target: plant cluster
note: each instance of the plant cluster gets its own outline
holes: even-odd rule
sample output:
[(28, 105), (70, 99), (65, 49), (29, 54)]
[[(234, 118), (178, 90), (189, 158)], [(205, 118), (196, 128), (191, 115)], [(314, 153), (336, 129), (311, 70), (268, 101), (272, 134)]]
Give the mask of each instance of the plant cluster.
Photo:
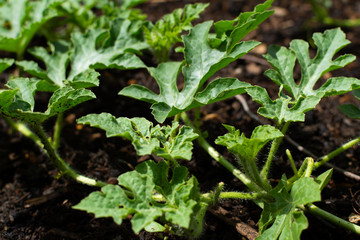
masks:
[[(20, 76), (13, 76), (6, 82), (6, 88), (0, 90), (0, 113), (9, 125), (31, 139), (45, 151), (62, 175), (101, 189), (92, 193), (73, 208), (93, 213), (97, 217), (112, 217), (118, 225), (131, 214), (132, 231), (164, 232), (196, 238), (202, 233), (205, 213), (210, 206), (218, 203), (219, 199), (245, 199), (252, 200), (263, 209), (259, 223), (259, 239), (299, 239), (302, 231), (309, 226), (305, 213), (314, 214), (360, 234), (360, 228), (317, 207), (312, 203), (321, 201), (321, 192), (331, 178), (332, 169), (312, 178), (312, 171), (331, 159), (334, 155), (324, 157), (316, 162), (309, 156), (297, 169), (291, 153), (287, 151), (294, 175), (289, 177), (284, 174), (275, 187), (269, 182), (269, 173), (274, 158), (290, 124), (304, 121), (306, 112), (314, 109), (321, 99), (360, 89), (360, 80), (348, 77), (335, 77), (328, 79), (321, 87), (313, 88), (326, 73), (345, 66), (356, 59), (352, 54), (336, 55), (342, 48), (350, 43), (339, 28), (313, 34), (313, 39), (316, 49), (316, 56), (311, 58), (309, 54), (309, 44), (302, 40), (292, 40), (289, 47), (271, 46), (264, 58), (273, 66), (264, 74), (279, 86), (277, 99), (271, 99), (266, 89), (234, 78), (222, 77), (211, 80), (215, 73), (246, 54), (261, 43), (256, 41), (243, 41), (244, 37), (272, 15), (271, 5), (274, 0), (268, 0), (256, 6), (253, 11), (240, 13), (234, 20), (208, 21), (193, 26), (192, 22), (205, 10), (207, 4), (190, 4), (167, 15), (155, 23), (148, 22), (145, 15), (133, 8), (144, 0), (128, 0), (119, 5), (111, 1), (8, 0), (0, 3), (0, 50), (16, 53), (16, 59), (0, 59), (0, 72), (15, 64), (20, 70)], [(90, 114), (77, 119), (77, 123), (103, 129), (108, 137), (120, 137), (130, 141), (138, 155), (156, 155), (161, 161), (148, 160), (138, 165), (135, 170), (119, 175), (117, 185), (108, 184), (79, 174), (66, 163), (58, 152), (64, 112), (84, 102), (97, 98), (90, 88), (99, 87), (99, 69), (124, 69), (145, 68), (155, 80), (160, 90), (158, 94), (141, 85), (133, 84), (120, 90), (118, 94), (149, 103), (157, 125), (142, 117), (130, 118), (114, 116), (108, 113)], [(257, 110), (260, 115), (273, 121), (274, 125), (259, 125), (248, 138), (233, 126), (224, 125), (228, 133), (216, 139), (215, 144), (223, 146), (237, 159), (235, 165), (223, 157), (207, 141), (204, 133), (200, 131), (200, 118), (191, 120), (186, 112), (193, 110), (198, 117), (199, 108), (237, 95), (245, 93), (262, 106)], [(226, 168), (248, 188), (247, 192), (224, 192), (222, 182), (212, 192), (202, 193), (197, 180), (179, 160), (191, 160), (194, 140), (215, 160)], [(36, 110), (35, 94), (47, 91), (51, 96), (46, 110), (42, 112)], [(144, 51), (152, 52), (159, 63), (156, 67), (147, 67), (140, 58)], [(36, 34), (44, 36), (49, 40), (48, 47), (28, 47)], [(49, 118), (56, 118), (53, 136), (49, 136), (41, 127)], [(183, 53), (183, 61), (169, 61), (169, 55), (176, 43), (181, 45), (176, 50)], [(258, 158), (259, 152), (268, 144), (272, 144), (264, 164)], [(301, 79), (294, 79), (295, 63), (301, 67)], [(180, 77), (184, 79), (184, 87), (180, 90), (177, 83)], [(25, 50), (36, 60), (24, 60)], [(171, 125), (164, 124), (165, 120), (173, 117)], [(347, 148), (358, 142), (352, 141)], [(345, 147), (335, 152), (340, 154)]]

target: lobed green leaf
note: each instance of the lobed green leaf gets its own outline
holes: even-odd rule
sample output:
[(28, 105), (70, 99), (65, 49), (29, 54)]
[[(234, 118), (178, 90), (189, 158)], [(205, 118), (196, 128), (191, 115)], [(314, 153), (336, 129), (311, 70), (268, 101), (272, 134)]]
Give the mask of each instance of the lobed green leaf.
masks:
[(286, 182), (286, 178), (284, 175), (279, 184), (269, 193), (274, 197), (275, 201), (270, 203), (265, 203), (263, 212), (259, 221), (260, 235), (257, 239), (279, 239), (283, 240), (288, 239), (300, 239), (301, 232), (308, 227), (308, 222), (302, 210), (297, 207), (321, 200), (321, 184), (309, 177), (300, 178), (292, 185), (291, 190), (287, 190)]
[[(266, 11), (271, 6), (272, 0), (268, 0), (263, 4), (258, 5), (253, 12), (244, 13), (234, 20), (229, 22), (216, 23), (215, 28), (221, 39), (219, 43), (209, 32), (212, 25), (212, 21), (205, 22), (197, 25), (191, 29), (189, 34), (182, 37), (184, 44), (184, 50), (185, 64), (172, 62), (166, 62), (161, 64), (156, 68), (148, 68), (151, 75), (155, 78), (160, 89), (160, 94), (156, 94), (145, 88), (138, 85), (131, 85), (121, 90), (119, 94), (151, 103), (152, 114), (158, 122), (163, 122), (167, 118), (189, 109), (222, 100), (238, 94), (244, 93), (246, 88), (250, 85), (231, 78), (223, 78), (215, 80), (211, 83), (201, 92), (206, 81), (218, 71), (247, 53), (259, 44), (257, 41), (245, 41), (239, 42), (243, 36), (256, 28), (256, 26), (272, 14), (272, 11)], [(181, 69), (184, 77), (184, 88), (180, 91), (177, 86), (177, 79)], [(206, 5), (196, 5), (198, 10)], [(227, 25), (224, 31), (224, 25)], [(175, 15), (180, 13), (174, 12)]]
[(237, 44), (240, 41), (248, 34), (252, 31), (256, 29), (260, 24), (275, 12), (272, 10), (268, 10), (273, 2), (273, 0), (268, 0), (262, 4), (256, 6), (253, 11), (249, 12), (240, 13), (238, 17), (233, 20), (222, 20), (215, 23), (214, 27), (216, 35), (216, 39), (212, 39), (212, 42), (218, 45), (224, 42), (225, 39), (227, 51), (230, 52)]
[(90, 114), (77, 120), (81, 124), (85, 124), (105, 130), (107, 137), (123, 137), (131, 141), (138, 155), (144, 155), (155, 154), (168, 160), (179, 159), (183, 159), (190, 160), (192, 155), (193, 141), (197, 136), (190, 127), (184, 126), (180, 128), (178, 123), (176, 122), (171, 126), (160, 127), (159, 125), (153, 127), (152, 123), (144, 118), (134, 118), (130, 119), (124, 117), (116, 118), (110, 114), (106, 113), (99, 114)]
[(235, 129), (234, 127), (227, 125), (223, 125), (228, 129), (229, 133), (219, 137), (216, 139), (215, 143), (219, 145), (226, 146), (228, 150), (239, 157), (249, 161), (254, 161), (256, 157), (259, 152), (264, 146), (264, 145), (270, 141), (283, 136), (280, 130), (276, 129), (276, 128), (269, 125), (262, 125), (255, 128), (250, 138), (246, 138), (243, 132), (240, 136), (240, 131)]
[[(273, 46), (269, 46), (268, 54), (264, 55), (265, 59), (272, 65), (274, 69), (267, 70), (265, 74), (276, 83), (284, 88), (296, 101), (302, 97), (314, 96), (323, 97), (340, 94), (360, 88), (360, 81), (355, 78), (348, 78), (344, 77), (330, 78), (324, 85), (317, 89), (314, 89), (316, 82), (326, 73), (345, 66), (355, 60), (355, 56), (348, 54), (342, 55), (333, 60), (336, 53), (351, 42), (345, 39), (345, 35), (339, 28), (327, 30), (323, 33), (316, 33), (312, 36), (318, 52), (314, 58), (310, 58), (309, 53), (309, 44), (302, 40), (295, 40), (291, 41), (289, 50), (283, 47)], [(301, 78), (297, 84), (293, 77), (293, 73), (296, 60), (299, 62), (301, 69)]]
[[(217, 71), (245, 54), (258, 45), (258, 42), (251, 41), (247, 42), (241, 42), (229, 53), (224, 50), (211, 48), (208, 42), (208, 35), (212, 22), (205, 22), (194, 27), (188, 36), (183, 37), (185, 48), (184, 56), (185, 54), (186, 66), (178, 62), (168, 62), (160, 64), (157, 68), (148, 68), (148, 70), (155, 79), (160, 89), (160, 94), (156, 94), (147, 89), (138, 85), (130, 85), (119, 92), (119, 94), (152, 103), (151, 110), (157, 121), (162, 122), (167, 118), (186, 110), (224, 99), (226, 97), (230, 97), (244, 92), (245, 87), (251, 86), (249, 84), (239, 83), (238, 80), (227, 78), (220, 79), (211, 84), (197, 97), (197, 93), (208, 79)], [(184, 77), (185, 85), (182, 91), (178, 91), (177, 84), (178, 75), (182, 68)]]
[[(190, 233), (197, 233), (201, 232), (202, 224), (196, 228), (192, 228), (193, 218), (198, 218), (198, 213), (206, 211), (207, 205), (203, 203), (200, 204), (200, 195), (197, 181), (194, 177), (188, 178), (188, 170), (184, 167), (174, 167), (170, 181), (169, 179), (169, 166), (163, 162), (156, 163), (152, 161), (148, 161), (138, 165), (134, 171), (128, 172), (119, 176), (118, 181), (120, 186), (114, 185), (108, 185), (102, 188), (100, 192), (93, 192), (73, 208), (93, 213), (97, 218), (104, 217), (112, 217), (117, 224), (121, 224), (123, 219), (129, 215), (133, 215), (131, 220), (132, 228), (135, 233), (139, 233), (141, 230), (150, 226), (159, 225), (156, 221), (163, 222), (168, 222), (173, 225), (177, 225), (185, 229)], [(155, 193), (159, 194), (166, 200), (162, 202), (157, 202), (152, 198)], [(128, 195), (123, 188), (132, 193)], [(159, 228), (156, 230), (160, 231), (163, 229)]]
[(50, 53), (43, 47), (35, 47), (29, 50), (32, 55), (44, 62), (46, 69), (41, 69), (37, 63), (33, 61), (17, 61), (16, 64), (31, 75), (48, 81), (52, 84), (59, 87), (64, 87), (64, 82), (67, 78), (66, 76), (66, 72), (69, 61), (70, 48), (70, 44), (64, 41), (58, 41), (53, 43), (49, 43)]
[[(84, 89), (76, 89), (70, 86), (68, 86), (55, 90), (49, 101), (47, 110), (44, 112), (34, 112), (35, 102), (34, 97), (35, 93), (43, 83), (43, 81), (37, 79), (21, 78), (15, 78), (10, 80), (6, 85), (10, 88), (7, 90), (2, 90), (2, 94), (4, 98), (0, 103), (0, 109), (1, 113), (7, 116), (35, 124), (40, 124), (49, 118), (67, 110), (81, 103), (89, 100), (95, 98), (95, 96), (90, 90)], [(11, 99), (10, 96), (14, 96)]]
[[(132, 21), (120, 18), (113, 21), (109, 31), (98, 29), (89, 29), (85, 34), (75, 33), (72, 35), (72, 39), (74, 46), (74, 51), (71, 57), (71, 70), (69, 74), (69, 78), (70, 80), (78, 74), (90, 68), (105, 68), (114, 67), (122, 69), (140, 68), (145, 66), (140, 59), (134, 55), (130, 57), (125, 53), (134, 53), (147, 48), (147, 44), (139, 37), (139, 32), (142, 26), (142, 21)], [(127, 66), (129, 63), (132, 65)]]
[[(36, 1), (22, 0), (8, 0), (4, 5), (0, 6), (0, 49), (3, 50), (18, 53), (18, 56), (21, 56), (23, 52), (33, 37), (44, 23), (57, 16), (58, 14), (54, 7), (60, 4), (63, 1), (55, 0), (40, 0)], [(11, 27), (7, 27), (8, 24)]]
[(254, 86), (246, 89), (247, 93), (251, 96), (253, 100), (264, 106), (258, 109), (258, 113), (265, 117), (272, 119), (276, 119), (278, 123), (292, 122), (301, 121), (305, 121), (305, 112), (306, 112), (314, 108), (319, 102), (322, 98), (315, 96), (301, 97), (296, 103), (292, 102), (290, 98), (280, 97), (273, 101), (269, 96), (267, 92), (264, 88), (258, 86)]
[[(351, 42), (345, 39), (345, 35), (339, 28), (327, 30), (323, 33), (316, 33), (312, 36), (318, 52), (314, 58), (310, 58), (309, 51), (309, 44), (302, 40), (295, 40), (291, 41), (289, 49), (277, 46), (269, 46), (268, 53), (263, 57), (274, 67), (264, 72), (270, 79), (280, 86), (279, 98), (275, 100), (271, 100), (265, 89), (259, 87), (247, 88), (246, 90), (253, 100), (263, 105), (258, 111), (259, 114), (271, 119), (276, 119), (278, 123), (298, 121), (304, 121), (304, 113), (314, 108), (323, 97), (342, 94), (360, 88), (360, 80), (355, 78), (341, 77), (334, 77), (327, 80), (323, 85), (316, 89), (313, 88), (317, 82), (325, 73), (345, 66), (356, 59), (353, 55), (346, 54), (333, 59), (336, 53)], [(294, 79), (293, 72), (297, 60), (301, 68), (301, 78), (298, 82)], [(284, 89), (290, 96), (286, 95)]]

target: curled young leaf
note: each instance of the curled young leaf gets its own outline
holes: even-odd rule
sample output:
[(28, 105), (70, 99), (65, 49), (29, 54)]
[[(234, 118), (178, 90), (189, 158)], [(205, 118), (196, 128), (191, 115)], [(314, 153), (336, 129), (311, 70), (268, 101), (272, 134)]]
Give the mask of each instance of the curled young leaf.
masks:
[(193, 4), (189, 4), (185, 5), (184, 9), (179, 8), (175, 10), (170, 14), (165, 15), (162, 19), (159, 20), (154, 24), (149, 23), (148, 26), (143, 28), (145, 38), (151, 49), (159, 62), (163, 62), (167, 61), (170, 53), (170, 49), (174, 46), (174, 44), (181, 41), (180, 34), (184, 31), (189, 30), (192, 26), (191, 22), (195, 19), (198, 18), (200, 13), (204, 11), (209, 4), (197, 3)]
[(229, 132), (223, 136), (218, 137), (215, 142), (216, 144), (224, 146), (233, 154), (236, 156), (246, 175), (250, 177), (254, 182), (259, 181), (258, 176), (258, 171), (256, 163), (256, 157), (262, 148), (270, 141), (283, 136), (280, 130), (268, 125), (264, 125), (256, 127), (253, 132), (250, 138), (245, 137), (243, 133), (240, 136), (240, 131), (229, 125), (224, 125)]

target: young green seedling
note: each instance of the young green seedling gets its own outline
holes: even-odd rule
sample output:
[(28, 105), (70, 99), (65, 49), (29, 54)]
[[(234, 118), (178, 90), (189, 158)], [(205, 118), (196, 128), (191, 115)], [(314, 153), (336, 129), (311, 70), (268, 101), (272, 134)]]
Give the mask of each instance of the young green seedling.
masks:
[[(11, 78), (6, 85), (8, 89), (1, 92), (0, 112), (12, 126), (21, 131), (31, 138), (40, 146), (44, 148), (51, 159), (63, 174), (71, 177), (86, 184), (102, 186), (105, 184), (80, 175), (70, 168), (56, 152), (60, 142), (60, 136), (63, 114), (67, 110), (73, 108), (81, 103), (96, 98), (88, 88), (99, 86), (98, 73), (92, 68), (108, 68), (131, 69), (144, 66), (141, 60), (133, 54), (125, 52), (144, 48), (145, 43), (135, 37), (142, 24), (124, 19), (115, 19), (109, 31), (101, 30), (89, 30), (86, 34), (74, 33), (73, 40), (73, 45), (65, 41), (57, 41), (49, 44), (50, 52), (41, 46), (30, 49), (30, 53), (40, 60), (44, 62), (45, 69), (41, 68), (37, 62), (31, 61), (20, 61), (16, 62), (23, 70), (36, 78)], [(47, 110), (43, 112), (34, 111), (35, 107), (35, 100), (34, 95), (38, 92), (51, 92)], [(52, 143), (41, 127), (42, 123), (54, 116), (57, 117)], [(33, 131), (32, 132), (22, 124), (16, 123), (10, 119), (20, 120), (28, 124)], [(84, 45), (89, 47), (84, 50)], [(71, 70), (67, 72), (69, 65)]]
[[(245, 35), (255, 28), (274, 12), (267, 10), (271, 5), (272, 1), (269, 1), (256, 7), (254, 11), (240, 14), (239, 17), (231, 21), (221, 22), (215, 23), (216, 36), (209, 34), (210, 28), (214, 24), (210, 21), (199, 24), (193, 28), (187, 36), (183, 36), (185, 65), (180, 62), (166, 62), (161, 64), (156, 68), (148, 68), (148, 70), (155, 79), (160, 89), (160, 94), (157, 94), (142, 86), (138, 85), (131, 85), (121, 90), (119, 94), (151, 103), (152, 112), (155, 118), (159, 122), (164, 122), (166, 118), (170, 117), (193, 108), (220, 101), (238, 94), (244, 93), (246, 88), (251, 86), (234, 78), (220, 78), (215, 80), (210, 83), (203, 89), (205, 82), (219, 70), (247, 53), (259, 44), (259, 42), (253, 41), (241, 41)], [(182, 71), (185, 83), (184, 87), (180, 92), (177, 86), (177, 81), (180, 71)]]
[[(49, 48), (37, 47), (28, 50), (40, 63), (33, 61), (16, 61), (17, 65), (34, 78), (13, 77), (6, 83), (7, 89), (0, 90), (0, 112), (3, 117), (25, 121), (33, 131), (21, 130), (42, 147), (62, 173), (86, 184), (102, 187), (101, 191), (94, 192), (73, 208), (91, 212), (97, 217), (111, 217), (119, 224), (131, 215), (132, 228), (136, 234), (143, 230), (151, 232), (165, 232), (197, 238), (202, 232), (205, 213), (208, 207), (222, 199), (251, 199), (263, 209), (259, 223), (259, 239), (299, 239), (302, 231), (309, 225), (304, 213), (309, 212), (345, 227), (359, 234), (360, 228), (316, 207), (313, 203), (321, 200), (320, 194), (331, 177), (332, 169), (315, 178), (311, 178), (312, 171), (319, 166), (310, 158), (306, 158), (298, 170), (292, 156), (287, 151), (294, 174), (288, 178), (284, 175), (275, 188), (269, 178), (269, 169), (290, 123), (304, 121), (305, 113), (314, 108), (324, 97), (340, 94), (360, 88), (359, 79), (340, 77), (331, 78), (318, 88), (314, 89), (315, 84), (325, 73), (345, 66), (354, 60), (353, 55), (343, 55), (333, 59), (335, 54), (349, 43), (340, 29), (334, 29), (315, 34), (313, 38), (317, 49), (315, 58), (310, 58), (308, 44), (300, 39), (291, 41), (290, 48), (271, 46), (268, 54), (264, 56), (274, 68), (265, 73), (271, 80), (280, 85), (279, 97), (273, 100), (269, 96), (266, 89), (243, 82), (235, 78), (220, 78), (210, 81), (217, 71), (225, 67), (253, 49), (259, 42), (241, 40), (274, 12), (270, 8), (273, 1), (269, 0), (255, 7), (254, 11), (242, 13), (235, 19), (216, 22), (208, 21), (192, 27), (191, 21), (197, 18), (208, 4), (194, 4), (175, 11), (153, 25), (147, 25), (138, 18), (132, 18), (129, 9), (144, 0), (123, 1), (120, 9), (110, 9), (105, 2), (87, 1), (80, 5), (85, 12), (77, 19), (85, 32), (74, 31), (71, 35), (72, 42), (60, 40), (49, 43)], [(141, 163), (134, 170), (118, 176), (118, 185), (109, 185), (78, 174), (56, 153), (59, 145), (62, 118), (64, 111), (96, 97), (89, 88), (99, 86), (99, 74), (96, 69), (127, 69), (146, 68), (159, 86), (159, 95), (141, 85), (131, 85), (121, 90), (120, 94), (150, 103), (153, 115), (158, 122), (163, 123), (167, 118), (176, 116), (171, 125), (156, 125), (143, 118), (116, 117), (108, 113), (90, 114), (78, 119), (76, 123), (89, 125), (104, 130), (107, 137), (120, 137), (129, 140), (139, 156), (154, 155), (158, 162), (151, 160)], [(206, 140), (199, 128), (200, 122), (192, 123), (185, 111), (229, 98), (245, 92), (263, 106), (257, 111), (265, 117), (275, 120), (276, 127), (266, 125), (256, 127), (249, 139), (233, 126), (223, 125), (230, 132), (218, 138), (215, 143), (226, 147), (237, 158), (238, 168), (218, 153)], [(184, 160), (191, 161), (193, 144), (195, 138), (211, 157), (226, 168), (247, 187), (249, 191), (239, 192), (225, 192), (221, 182), (213, 192), (201, 193), (196, 177), (191, 175), (186, 167), (180, 165)], [(164, 62), (155, 67), (146, 67), (135, 54), (150, 48), (165, 60), (174, 42), (183, 42), (184, 62)], [(17, 53), (20, 60), (28, 43), (38, 29), (34, 27), (24, 39), (21, 28), (27, 29), (26, 21), (30, 21), (29, 11), (15, 16), (8, 31), (15, 33), (17, 25), (19, 31), (14, 39), (8, 42), (10, 52), (18, 46)], [(21, 7), (38, 5), (39, 16), (41, 20), (34, 25), (38, 27), (51, 18), (47, 11), (63, 9), (71, 12), (78, 2), (70, 1), (36, 1), (16, 0), (16, 4)], [(46, 91), (51, 95), (45, 112), (36, 111), (34, 95)], [(55, 136), (49, 137), (40, 126), (45, 122), (56, 115)], [(97, 21), (92, 13), (85, 19), (93, 6), (103, 10), (104, 17)], [(0, 62), (0, 72), (11, 66), (15, 61), (3, 58)], [(264, 164), (258, 153), (272, 143), (267, 159)], [(301, 69), (301, 79), (295, 80), (292, 74), (297, 60)], [(180, 89), (176, 84), (181, 72), (184, 78), (184, 87)], [(8, 0), (1, 8), (14, 11), (14, 5)], [(189, 34), (180, 39), (179, 34), (184, 30), (189, 30)], [(5, 43), (1, 35), (0, 46)], [(179, 123), (180, 117), (186, 125)], [(50, 8), (43, 12), (45, 6)], [(13, 123), (14, 127), (21, 126)]]

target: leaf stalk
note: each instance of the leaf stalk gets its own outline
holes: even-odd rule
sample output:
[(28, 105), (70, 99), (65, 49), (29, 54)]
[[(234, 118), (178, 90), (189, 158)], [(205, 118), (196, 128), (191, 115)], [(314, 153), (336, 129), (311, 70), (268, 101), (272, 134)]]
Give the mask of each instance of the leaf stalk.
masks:
[(106, 185), (106, 183), (101, 181), (95, 180), (91, 178), (79, 174), (68, 165), (56, 152), (51, 142), (49, 141), (47, 136), (41, 126), (36, 124), (32, 124), (31, 127), (33, 130), (37, 135), (41, 141), (44, 147), (44, 149), (52, 162), (58, 168), (61, 173), (62, 174), (68, 177), (72, 178), (81, 183), (91, 186), (102, 187)]
[(340, 226), (352, 232), (360, 235), (360, 226), (357, 225), (342, 219), (318, 207), (313, 204), (310, 204), (306, 206), (306, 210), (313, 215), (320, 217), (327, 220), (328, 221), (335, 224), (335, 225)]
[(3, 116), (3, 117), (8, 125), (13, 129), (19, 132), (26, 137), (30, 139), (41, 148), (45, 147), (44, 146), (41, 141), (40, 138), (23, 123), (21, 122), (17, 122), (10, 118), (5, 116)]
[[(268, 174), (270, 169), (270, 167), (277, 151), (279, 147), (282, 142), (284, 137), (278, 137), (280, 138), (276, 138), (272, 143), (269, 154), (267, 160), (264, 165), (262, 170), (261, 171), (260, 175), (261, 175), (264, 181), (267, 181)], [(286, 132), (291, 122), (286, 122), (283, 126), (281, 130), (281, 132), (285, 135)]]
[(192, 128), (195, 132), (199, 134), (199, 136), (197, 140), (200, 145), (213, 159), (222, 165), (227, 169), (236, 177), (240, 180), (251, 190), (257, 192), (262, 191), (263, 189), (255, 183), (247, 176), (243, 173), (227, 160), (208, 143), (202, 135), (200, 131), (194, 126), (189, 118), (185, 112), (181, 112), (181, 117), (185, 124)]
[(333, 158), (350, 148), (356, 144), (360, 142), (360, 136), (344, 144), (338, 148), (326, 155), (320, 158), (320, 160), (315, 163), (314, 166), (314, 170), (326, 163)]

